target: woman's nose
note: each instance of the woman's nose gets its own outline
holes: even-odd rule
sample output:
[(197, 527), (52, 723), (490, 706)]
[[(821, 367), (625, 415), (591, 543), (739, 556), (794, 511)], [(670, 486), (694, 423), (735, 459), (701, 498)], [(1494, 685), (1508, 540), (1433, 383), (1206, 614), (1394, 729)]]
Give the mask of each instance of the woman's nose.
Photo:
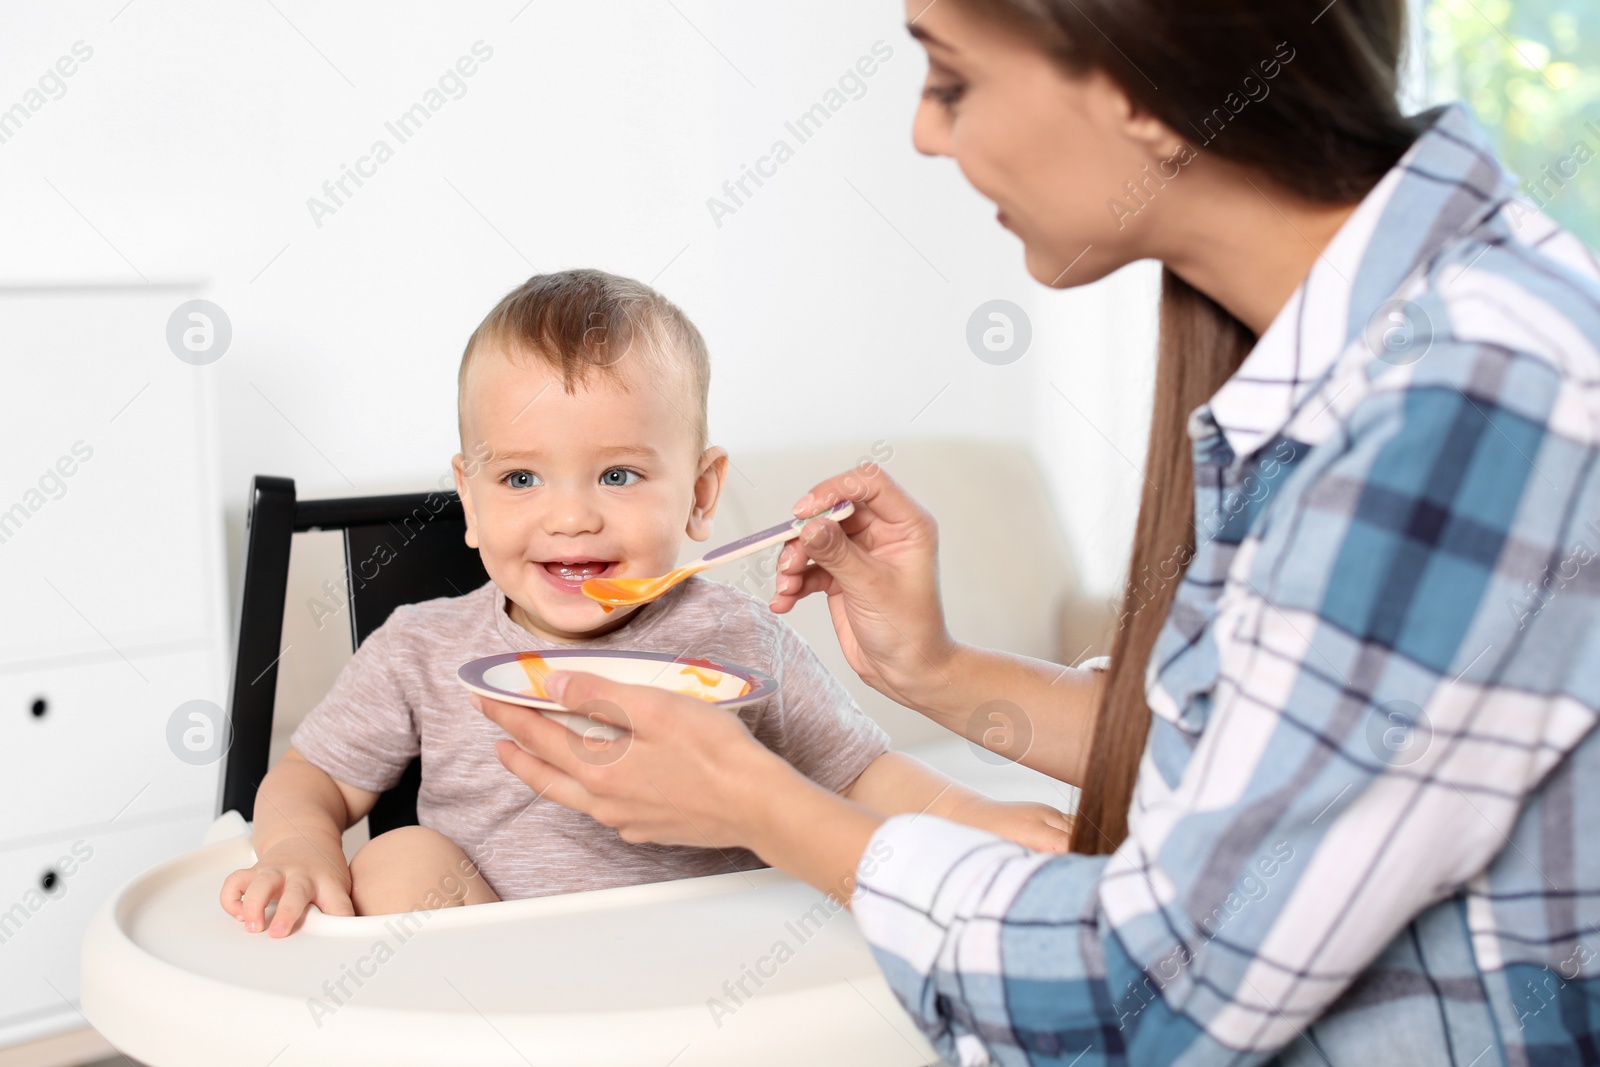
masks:
[(930, 156), (950, 156), (949, 141), (949, 116), (932, 101), (923, 99), (914, 113), (912, 139), (915, 150), (922, 154)]

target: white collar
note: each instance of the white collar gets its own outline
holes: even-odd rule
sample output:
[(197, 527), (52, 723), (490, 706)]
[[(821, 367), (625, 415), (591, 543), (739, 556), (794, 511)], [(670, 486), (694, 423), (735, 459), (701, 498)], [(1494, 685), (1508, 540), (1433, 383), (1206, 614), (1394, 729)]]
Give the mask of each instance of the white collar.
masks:
[[(1286, 425), (1302, 397), (1346, 347), (1353, 283), (1385, 210), (1404, 173), (1397, 165), (1370, 191), (1338, 231), (1238, 369), (1208, 401), (1210, 412), (1236, 457), (1247, 457), (1273, 438)], [(1197, 412), (1191, 414), (1189, 432), (1195, 437)]]

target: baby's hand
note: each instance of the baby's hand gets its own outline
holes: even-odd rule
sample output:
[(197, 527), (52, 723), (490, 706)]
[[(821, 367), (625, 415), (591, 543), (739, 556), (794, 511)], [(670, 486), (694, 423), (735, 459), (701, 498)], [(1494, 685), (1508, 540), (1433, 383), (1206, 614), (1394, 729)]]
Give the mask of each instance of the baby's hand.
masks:
[(325, 914), (350, 916), (355, 914), (350, 894), (351, 876), (341, 850), (322, 850), (303, 838), (282, 842), (260, 857), (254, 867), (234, 871), (224, 882), (220, 900), (225, 911), (244, 922), (248, 931), (257, 932), (266, 926), (265, 908), (273, 899), (278, 901), (269, 933), (273, 937), (282, 937), (291, 932), (308, 906), (313, 903)]
[(965, 801), (946, 817), (954, 821), (964, 823), (1009, 839), (1031, 850), (1064, 854), (1069, 850), (1072, 818), (1045, 804), (1029, 802), (1004, 802), (976, 796)]

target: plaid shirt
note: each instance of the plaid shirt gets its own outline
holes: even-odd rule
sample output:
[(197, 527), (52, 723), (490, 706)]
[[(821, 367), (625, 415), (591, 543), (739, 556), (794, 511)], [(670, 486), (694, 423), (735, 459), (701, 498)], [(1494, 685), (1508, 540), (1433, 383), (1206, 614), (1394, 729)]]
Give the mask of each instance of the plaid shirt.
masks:
[(1196, 545), (1145, 674), (1153, 717), (1124, 845), (1111, 857), (1048, 856), (934, 817), (899, 816), (884, 822), (858, 872), (854, 915), (901, 1002), (946, 1058), (962, 1064), (1110, 1064), (1561, 1065), (1600, 1062), (1600, 628), (1596, 627), (1600, 540), (1600, 269), (1589, 250), (1523, 202), (1464, 109), (1442, 108), (1403, 159), (1360, 205), (1233, 378), (1192, 414)]

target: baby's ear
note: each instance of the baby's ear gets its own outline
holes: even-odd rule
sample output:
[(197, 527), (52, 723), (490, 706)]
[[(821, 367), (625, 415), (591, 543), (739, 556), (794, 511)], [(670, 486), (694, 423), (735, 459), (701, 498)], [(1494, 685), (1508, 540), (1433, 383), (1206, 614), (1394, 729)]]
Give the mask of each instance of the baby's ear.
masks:
[(728, 462), (728, 452), (719, 446), (713, 446), (706, 449), (700, 458), (698, 472), (694, 486), (694, 495), (685, 531), (692, 540), (703, 541), (709, 538), (712, 530), (712, 520), (725, 481)]
[(466, 525), (465, 542), (469, 547), (479, 548), (474, 508), (470, 493), (470, 482), (464, 466), (464, 454), (458, 453), (452, 458), (451, 465), (457, 491), (462, 503)]

